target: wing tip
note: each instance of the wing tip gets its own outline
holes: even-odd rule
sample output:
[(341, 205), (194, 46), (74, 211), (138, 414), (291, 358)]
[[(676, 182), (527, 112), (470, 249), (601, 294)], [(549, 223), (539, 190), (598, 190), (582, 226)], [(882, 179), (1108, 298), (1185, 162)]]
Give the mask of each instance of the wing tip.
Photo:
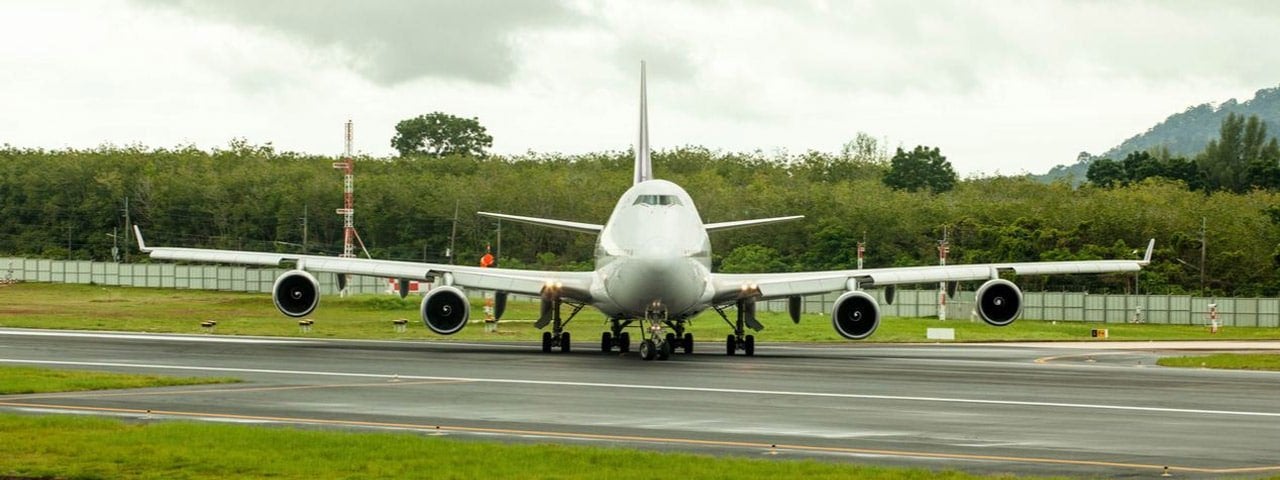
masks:
[(142, 233), (138, 225), (134, 224), (133, 228), (138, 245), (139, 250), (144, 253), (148, 253), (152, 250), (146, 246)]

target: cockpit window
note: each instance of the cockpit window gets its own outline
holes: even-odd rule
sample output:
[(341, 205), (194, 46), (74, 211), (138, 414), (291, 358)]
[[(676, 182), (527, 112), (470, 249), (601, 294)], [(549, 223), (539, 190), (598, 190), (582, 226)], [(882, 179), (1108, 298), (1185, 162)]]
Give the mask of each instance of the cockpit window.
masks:
[(633, 204), (634, 205), (651, 205), (656, 206), (679, 205), (683, 205), (675, 195), (639, 195)]

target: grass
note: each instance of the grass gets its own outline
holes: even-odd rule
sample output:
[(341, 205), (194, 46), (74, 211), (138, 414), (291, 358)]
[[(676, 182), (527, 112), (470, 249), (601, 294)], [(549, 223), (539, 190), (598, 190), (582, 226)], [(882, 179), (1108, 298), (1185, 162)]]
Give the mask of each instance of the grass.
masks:
[(1170, 357), (1165, 357), (1157, 360), (1157, 365), (1173, 367), (1232, 369), (1280, 371), (1280, 353), (1255, 353), (1245, 354), (1223, 353), (1217, 354)]
[[(346, 298), (326, 295), (311, 318), (316, 323), (311, 333), (301, 333), (296, 323), (278, 313), (267, 294), (55, 284), (25, 283), (0, 288), (0, 327), (105, 330), (180, 333), (202, 333), (200, 322), (215, 319), (217, 334), (321, 337), (367, 339), (431, 339), (536, 341), (542, 333), (532, 327), (539, 311), (536, 303), (512, 301), (497, 333), (488, 333), (476, 323), (452, 336), (443, 338), (428, 331), (418, 318), (418, 300), (376, 294)], [(926, 327), (955, 328), (957, 341), (1089, 341), (1091, 328), (1109, 328), (1110, 340), (1217, 340), (1280, 339), (1280, 328), (1229, 328), (1212, 335), (1201, 325), (1110, 324), (1021, 320), (1008, 327), (991, 327), (980, 321), (895, 318), (885, 318), (871, 342), (924, 342)], [(767, 329), (756, 334), (761, 342), (848, 342), (834, 333), (827, 315), (805, 314), (797, 326), (783, 313), (761, 312), (760, 319)], [(588, 307), (566, 329), (572, 333), (575, 345), (594, 346), (605, 327), (605, 317)], [(707, 312), (694, 319), (689, 330), (702, 341), (720, 343), (730, 330), (714, 312)], [(395, 333), (391, 321), (398, 318), (410, 319), (410, 328), (404, 333)], [(478, 303), (473, 305), (473, 324), (483, 312)]]
[(255, 478), (295, 479), (332, 478), (413, 478), (458, 479), (481, 478), (634, 479), (671, 478), (935, 479), (1014, 478), (1010, 476), (978, 476), (951, 471), (848, 465), (791, 460), (772, 460), (649, 452), (634, 449), (540, 444), (509, 444), (430, 437), (409, 433), (375, 433), (180, 422), (130, 423), (115, 419), (1, 414), (0, 425), (0, 477), (186, 479)]
[(71, 370), (58, 370), (34, 367), (0, 366), (0, 395), (43, 393), (156, 387), (224, 383), (234, 383), (240, 380), (227, 378), (191, 377), (177, 377)]

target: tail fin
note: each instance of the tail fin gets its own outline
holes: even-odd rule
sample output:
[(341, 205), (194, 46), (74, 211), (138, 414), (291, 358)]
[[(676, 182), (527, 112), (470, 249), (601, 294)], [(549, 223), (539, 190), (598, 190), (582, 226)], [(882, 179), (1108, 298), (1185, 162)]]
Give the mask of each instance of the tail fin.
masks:
[(635, 151), (635, 160), (633, 184), (653, 179), (652, 166), (650, 157), (648, 131), (647, 112), (647, 100), (645, 74), (645, 64), (642, 60), (641, 67), (639, 123), (639, 136)]

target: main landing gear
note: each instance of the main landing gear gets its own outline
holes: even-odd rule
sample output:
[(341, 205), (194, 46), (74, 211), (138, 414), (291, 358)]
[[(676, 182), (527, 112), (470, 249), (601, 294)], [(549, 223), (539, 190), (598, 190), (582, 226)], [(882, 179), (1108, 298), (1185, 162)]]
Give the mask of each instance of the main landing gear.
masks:
[(736, 305), (736, 321), (730, 321), (724, 311), (728, 307), (714, 307), (715, 310), (729, 326), (733, 329), (733, 333), (726, 337), (726, 354), (732, 356), (740, 351), (747, 356), (754, 356), (755, 344), (754, 335), (746, 334), (744, 329), (748, 327), (755, 331), (761, 331), (764, 327), (754, 317), (755, 306), (753, 301), (738, 301)]
[(632, 324), (632, 320), (623, 321), (615, 319), (610, 319), (610, 331), (603, 332), (601, 338), (601, 351), (604, 353), (610, 353), (616, 347), (620, 353), (626, 353), (630, 351), (630, 333), (623, 330), (628, 326)]
[[(557, 346), (563, 354), (571, 351), (571, 337), (570, 332), (564, 331), (564, 327), (584, 308), (585, 304), (565, 302), (559, 298), (548, 302), (554, 304), (550, 306), (551, 312), (546, 312), (545, 306), (543, 315), (534, 326), (539, 329), (545, 328), (549, 323), (553, 329), (542, 333), (542, 352), (552, 352)], [(562, 320), (561, 307), (563, 303), (568, 303), (572, 308), (568, 318)]]

